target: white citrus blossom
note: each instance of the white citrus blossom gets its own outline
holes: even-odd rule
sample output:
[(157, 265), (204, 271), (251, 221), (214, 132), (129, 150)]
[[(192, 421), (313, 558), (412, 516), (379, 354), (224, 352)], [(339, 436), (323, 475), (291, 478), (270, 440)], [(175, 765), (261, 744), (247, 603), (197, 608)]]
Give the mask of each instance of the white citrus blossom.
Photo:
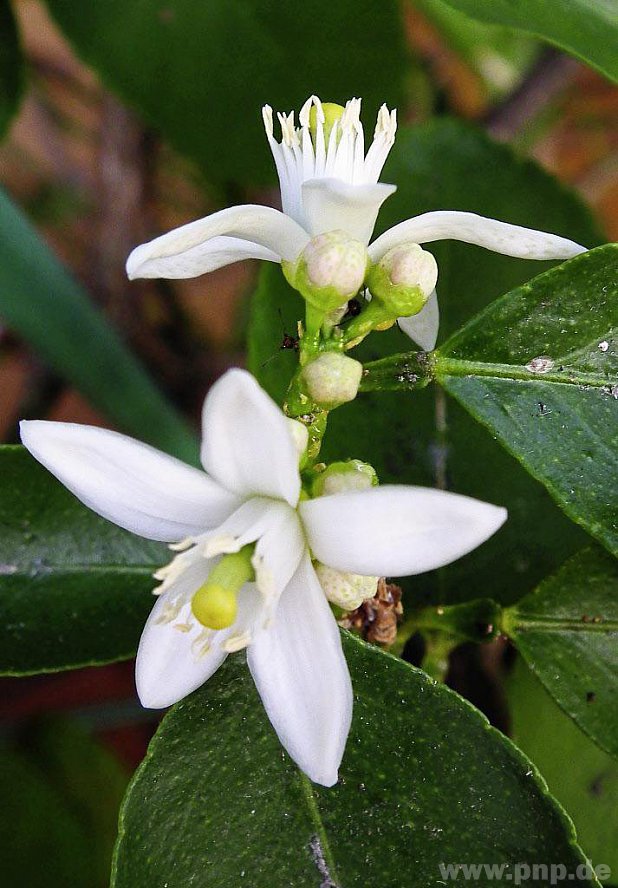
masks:
[[(425, 213), (395, 225), (370, 244), (379, 209), (397, 187), (377, 181), (395, 139), (396, 113), (381, 106), (372, 143), (365, 155), (364, 134), (360, 118), (360, 99), (350, 99), (339, 119), (333, 121), (318, 98), (311, 95), (299, 113), (299, 128), (294, 125), (294, 113), (278, 115), (283, 141), (275, 141), (272, 108), (264, 106), (263, 119), (279, 177), (283, 212), (266, 206), (250, 205), (228, 208), (181, 227), (136, 248), (129, 257), (126, 270), (130, 278), (192, 278), (242, 259), (257, 258), (275, 262), (294, 262), (312, 237), (339, 229), (368, 246), (369, 259), (374, 264), (395, 247), (408, 244), (424, 244), (445, 239), (456, 239), (514, 257), (545, 260), (570, 258), (586, 249), (573, 241), (551, 234), (482, 217), (473, 213), (446, 210)], [(437, 338), (439, 319), (437, 297), (434, 289), (420, 314), (400, 320), (400, 326), (422, 349), (433, 349)]]
[[(39, 421), (22, 422), (22, 441), (32, 454), (91, 509), (129, 531), (150, 539), (165, 541), (179, 554), (155, 576), (162, 580), (157, 601), (143, 631), (137, 657), (135, 684), (145, 707), (159, 708), (171, 705), (205, 683), (230, 653), (246, 647), (248, 665), (271, 722), (288, 754), (313, 781), (329, 786), (335, 783), (351, 720), (352, 690), (337, 626), (315, 571), (312, 558), (333, 571), (347, 574), (341, 582), (356, 583), (349, 573), (366, 577), (408, 575), (435, 569), (464, 555), (492, 535), (505, 520), (506, 510), (462, 496), (429, 489), (400, 486), (371, 487), (308, 499), (300, 494), (299, 445), (306, 446), (307, 430), (286, 417), (245, 370), (229, 370), (210, 390), (203, 407), (202, 472), (115, 431), (73, 424)], [(237, 617), (224, 629), (206, 628), (194, 615), (192, 604), (211, 574), (231, 554), (252, 543), (255, 579), (239, 588)]]

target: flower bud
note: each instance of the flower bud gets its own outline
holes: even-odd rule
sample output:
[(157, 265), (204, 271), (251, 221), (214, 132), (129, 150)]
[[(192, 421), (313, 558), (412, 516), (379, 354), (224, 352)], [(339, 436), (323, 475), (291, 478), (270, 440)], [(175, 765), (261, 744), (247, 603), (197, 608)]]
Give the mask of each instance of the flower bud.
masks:
[(354, 491), (362, 491), (378, 484), (378, 479), (374, 468), (369, 464), (356, 459), (332, 463), (321, 473), (315, 479), (312, 486), (312, 493), (314, 497)]
[(370, 268), (367, 277), (367, 284), (373, 296), (377, 297), (392, 313), (394, 317), (404, 317), (416, 314), (421, 310), (436, 285), (438, 274), (437, 264), (432, 254), (422, 249), (418, 244), (410, 243), (394, 247), (385, 253), (381, 260)]
[(319, 406), (325, 409), (331, 409), (347, 402), (354, 400), (358, 392), (363, 369), (361, 363), (338, 352), (325, 352), (304, 366), (302, 373), (307, 392), (311, 399)]
[(328, 566), (318, 563), (315, 567), (316, 573), (327, 599), (332, 603), (348, 611), (357, 609), (362, 602), (375, 596), (377, 590), (378, 576), (366, 576), (338, 571)]
[(367, 250), (363, 243), (350, 237), (343, 231), (334, 231), (318, 235), (309, 242), (295, 263), (282, 263), (284, 272), (292, 286), (300, 292), (303, 297), (316, 308), (326, 313), (341, 307), (357, 294), (363, 284), (368, 262)]

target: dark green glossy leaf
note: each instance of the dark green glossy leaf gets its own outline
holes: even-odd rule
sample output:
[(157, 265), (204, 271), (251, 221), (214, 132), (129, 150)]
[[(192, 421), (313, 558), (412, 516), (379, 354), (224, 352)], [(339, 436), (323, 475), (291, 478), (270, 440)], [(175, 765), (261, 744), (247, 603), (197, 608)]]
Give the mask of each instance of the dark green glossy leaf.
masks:
[(15, 205), (0, 191), (0, 317), (27, 341), (52, 368), (67, 379), (124, 431), (189, 461), (196, 461), (197, 443), (185, 422), (165, 400), (100, 312), (93, 306), (88, 297), (62, 267)]
[(535, 763), (548, 783), (551, 792), (565, 808), (575, 823), (579, 842), (587, 856), (596, 864), (603, 862), (612, 870), (612, 884), (616, 884), (618, 873), (618, 807), (616, 803), (618, 792), (618, 764), (596, 746), (556, 705), (520, 659), (506, 683), (512, 722), (512, 735), (515, 742)]
[[(559, 512), (549, 496), (458, 404), (432, 388), (410, 394), (391, 392), (366, 393), (331, 414), (323, 452), (326, 460), (355, 456), (373, 463), (383, 481), (434, 485), (438, 481), (456, 491), (507, 506), (510, 520), (494, 538), (470, 555), (437, 574), (425, 575), (406, 582), (416, 601), (454, 602), (483, 596), (510, 603), (523, 595), (587, 541), (585, 535)], [(396, 183), (399, 191), (384, 204), (379, 220), (379, 232), (411, 215), (437, 209), (468, 210), (569, 236), (586, 244), (597, 243), (598, 235), (587, 211), (576, 198), (534, 164), (524, 162), (505, 146), (492, 143), (480, 130), (451, 119), (400, 130), (382, 180)], [(438, 260), (442, 341), (496, 297), (532, 277), (548, 264), (509, 258), (462, 243), (450, 242), (429, 245)], [(250, 368), (281, 402), (297, 356), (280, 350), (284, 330), (293, 334), (303, 305), (274, 267), (265, 267), (254, 299), (250, 338)], [(372, 336), (353, 354), (366, 362), (410, 349), (411, 342), (398, 329)]]
[(618, 7), (613, 0), (522, 0), (445, 0), (454, 8), (462, 11), (476, 19), (517, 28), (553, 43), (588, 62), (613, 80), (618, 80)]
[(178, 148), (200, 164), (209, 181), (248, 183), (273, 180), (274, 171), (259, 112), (265, 102), (283, 111), (299, 108), (312, 92), (339, 103), (355, 95), (363, 96), (372, 115), (383, 101), (398, 105), (407, 68), (398, 3), (384, 0), (377, 6), (374, 0), (311, 0), (292, 4), (284, 0), (235, 0), (207, 0), (142, 0), (138, 3), (110, 0), (103, 3), (76, 3), (71, 0), (47, 0), (48, 7), (81, 56), (98, 70), (106, 83), (133, 105)]
[(3, 803), (0, 809), (0, 853), (3, 862), (2, 883), (7, 888), (86, 888), (105, 888), (109, 883), (109, 874), (118, 810), (127, 779), (120, 766), (109, 753), (73, 722), (63, 719), (53, 719), (29, 728), (18, 740), (0, 751), (0, 787)]
[(585, 550), (568, 561), (559, 571), (504, 614), (503, 629), (512, 639), (530, 667), (558, 703), (597, 744), (614, 756), (618, 756), (618, 563), (600, 549)]
[(163, 545), (146, 541), (120, 529), (86, 509), (21, 447), (0, 448), (0, 650), (0, 673), (21, 674), (62, 669), (107, 662), (132, 656), (153, 600), (150, 592), (155, 585), (152, 575), (154, 569), (169, 560), (169, 554)]
[[(336, 788), (325, 789), (309, 784), (283, 754), (240, 656), (231, 658), (208, 684), (178, 706), (166, 717), (129, 791), (123, 808), (113, 888), (135, 888), (163, 884), (171, 888), (226, 885), (232, 888), (293, 885), (297, 888), (372, 886), (391, 888), (432, 886), (441, 882), (440, 864), (485, 861), (512, 864), (523, 861), (562, 862), (573, 871), (582, 859), (568, 822), (546, 792), (528, 761), (466, 701), (422, 672), (349, 636), (344, 644), (356, 694), (354, 721)], [(489, 884), (481, 877), (474, 884)], [(570, 884), (587, 884), (575, 878)]]
[(25, 77), (25, 70), (24, 61), (15, 20), (9, 0), (0, 0), (0, 136), (4, 135), (13, 117), (17, 110), (23, 93)]
[(503, 297), (471, 321), (439, 350), (434, 367), (436, 378), (521, 461), (528, 471), (544, 484), (566, 513), (613, 551), (618, 554), (618, 512), (615, 505), (618, 482), (618, 286), (616, 275), (618, 245), (609, 245), (581, 255)]

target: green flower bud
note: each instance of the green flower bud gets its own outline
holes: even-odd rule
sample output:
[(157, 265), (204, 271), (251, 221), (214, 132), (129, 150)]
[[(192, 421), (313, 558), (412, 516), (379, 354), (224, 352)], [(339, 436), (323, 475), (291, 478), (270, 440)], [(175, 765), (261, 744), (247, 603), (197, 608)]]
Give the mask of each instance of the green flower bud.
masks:
[(325, 409), (331, 409), (354, 399), (358, 392), (363, 369), (361, 363), (338, 352), (325, 352), (304, 366), (302, 373), (307, 392), (311, 399), (319, 406)]
[(371, 293), (396, 317), (404, 317), (416, 314), (421, 310), (436, 285), (438, 274), (437, 264), (432, 254), (422, 249), (418, 244), (412, 243), (397, 246), (386, 252), (380, 261), (369, 269), (366, 281)]
[(368, 258), (366, 247), (361, 242), (351, 238), (344, 231), (333, 231), (318, 235), (309, 242), (295, 263), (285, 262), (281, 264), (288, 280), (312, 306), (325, 313), (331, 312), (346, 304), (361, 288), (367, 270)]
[(374, 468), (369, 464), (356, 459), (332, 463), (314, 479), (312, 486), (312, 493), (314, 497), (336, 494), (353, 491), (362, 491), (378, 485), (378, 478)]
[(322, 588), (328, 600), (334, 604), (348, 611), (357, 609), (362, 602), (375, 596), (377, 590), (378, 576), (365, 576), (339, 571), (317, 562), (315, 569)]

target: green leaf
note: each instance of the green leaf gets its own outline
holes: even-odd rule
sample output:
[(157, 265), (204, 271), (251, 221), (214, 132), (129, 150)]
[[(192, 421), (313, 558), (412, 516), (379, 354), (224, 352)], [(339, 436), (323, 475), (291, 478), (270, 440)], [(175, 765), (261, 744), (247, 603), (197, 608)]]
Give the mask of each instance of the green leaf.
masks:
[(24, 89), (25, 79), (25, 68), (24, 61), (15, 20), (9, 0), (0, 0), (0, 137), (5, 134), (13, 117), (18, 109)]
[(197, 449), (195, 437), (183, 420), (162, 396), (101, 313), (93, 306), (88, 297), (59, 263), (17, 207), (0, 190), (0, 317), (27, 341), (50, 366), (74, 385), (98, 408), (125, 431), (191, 462), (196, 461)]
[[(543, 487), (535, 482), (457, 403), (431, 387), (413, 394), (390, 392), (366, 393), (331, 414), (323, 451), (326, 460), (355, 456), (373, 463), (382, 481), (434, 486), (438, 480), (457, 492), (504, 505), (509, 509), (509, 521), (496, 536), (470, 555), (436, 574), (427, 574), (404, 583), (416, 601), (453, 602), (488, 596), (500, 602), (514, 602), (587, 542), (585, 534), (563, 516)], [(523, 161), (506, 146), (493, 143), (478, 129), (455, 120), (441, 120), (417, 127), (400, 129), (382, 180), (396, 183), (399, 191), (385, 203), (379, 218), (379, 231), (415, 214), (438, 209), (468, 210), (569, 236), (588, 246), (600, 239), (587, 211), (575, 197), (533, 163)], [(438, 262), (442, 341), (497, 296), (529, 279), (548, 264), (514, 259), (459, 242), (430, 244)], [(276, 267), (264, 267), (253, 303), (249, 337), (249, 367), (280, 403), (298, 356), (280, 350), (284, 331), (293, 334), (304, 307)], [(353, 355), (366, 362), (409, 349), (411, 341), (397, 329), (373, 335)]]
[(613, 80), (618, 80), (618, 8), (614, 0), (517, 0), (446, 0), (449, 5), (479, 20), (514, 27), (553, 43), (587, 62)]
[(616, 796), (618, 792), (618, 764), (596, 746), (555, 704), (520, 658), (506, 684), (510, 707), (513, 739), (537, 766), (548, 783), (551, 792), (567, 811), (575, 823), (579, 842), (587, 856), (595, 863), (602, 862), (611, 868), (615, 883), (618, 870), (618, 846), (616, 842), (618, 831), (618, 809), (616, 805)]
[(165, 883), (171, 888), (221, 885), (258, 888), (374, 885), (389, 888), (437, 884), (441, 878), (440, 864), (483, 861), (509, 864), (525, 861), (560, 862), (574, 870), (582, 859), (569, 822), (547, 794), (530, 763), (468, 703), (418, 670), (351, 637), (344, 639), (356, 695), (354, 721), (336, 788), (313, 787), (286, 758), (265, 715), (242, 657), (232, 657), (206, 686), (178, 705), (165, 719), (127, 795), (123, 808), (112, 885), (116, 888), (136, 888)]
[(489, 24), (481, 24), (451, 6), (444, 0), (410, 0), (410, 5), (419, 9), (424, 16), (438, 28), (446, 42), (479, 76), (491, 95), (497, 97), (513, 90), (538, 54), (539, 45), (528, 37), (511, 29)]
[(503, 630), (511, 638), (530, 667), (567, 714), (602, 748), (618, 757), (618, 563), (599, 548), (585, 550), (572, 558), (552, 577), (543, 582), (537, 589), (503, 614)]
[(57, 670), (126, 659), (134, 654), (146, 618), (152, 605), (153, 571), (170, 559), (164, 545), (141, 539), (100, 518), (83, 506), (21, 447), (2, 447), (0, 451), (0, 650), (0, 674), (17, 674)]
[(577, 257), (503, 297), (471, 321), (442, 347), (435, 359), (434, 371), (438, 381), (496, 436), (533, 476), (543, 483), (567, 514), (618, 555), (618, 515), (615, 502), (618, 476), (618, 283), (615, 274), (618, 245), (608, 245)]
[(3, 885), (33, 888), (103, 888), (109, 884), (109, 873), (119, 805), (127, 782), (127, 776), (113, 757), (74, 722), (59, 717), (29, 727), (20, 734), (18, 742), (0, 750), (0, 789), (3, 801), (0, 811), (0, 852), (3, 862)]
[(213, 0), (197, 3), (193, 0), (142, 0), (138, 3), (111, 0), (101, 3), (76, 3), (71, 0), (46, 0), (50, 10), (83, 59), (98, 71), (106, 83), (133, 105), (179, 149), (200, 164), (209, 181), (250, 183), (273, 180), (274, 171), (259, 112), (265, 102), (280, 110), (298, 109), (312, 92), (329, 101), (342, 102), (354, 95), (362, 95), (372, 115), (383, 101), (398, 105), (403, 97), (403, 79), (408, 71), (398, 4), (393, 0), (384, 0), (377, 7), (374, 0), (312, 0), (292, 4), (284, 0), (236, 0)]

